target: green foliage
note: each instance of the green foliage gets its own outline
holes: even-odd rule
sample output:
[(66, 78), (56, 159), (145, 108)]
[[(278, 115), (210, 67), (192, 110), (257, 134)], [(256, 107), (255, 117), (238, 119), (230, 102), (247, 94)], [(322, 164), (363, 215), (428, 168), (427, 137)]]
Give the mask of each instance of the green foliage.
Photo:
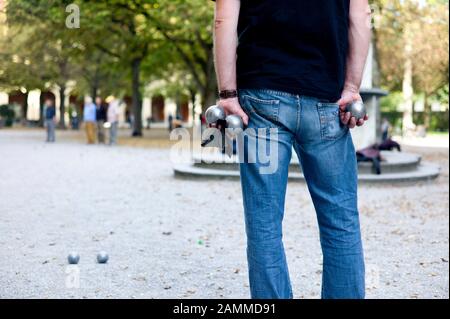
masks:
[(64, 40), (70, 36), (67, 28), (61, 27), (65, 21), (65, 10), (57, 10), (59, 4), (63, 7), (65, 1), (32, 1), (19, 0), (8, 2), (7, 9), (8, 34), (2, 41), (10, 45), (1, 47), (5, 48), (2, 53), (8, 58), (4, 61), (9, 80), (17, 87), (24, 87), (30, 89), (38, 88), (43, 89), (53, 83), (57, 84), (66, 83), (71, 76), (71, 57), (75, 49), (74, 43)]
[(429, 96), (448, 81), (449, 47), (449, 38), (448, 25), (449, 21), (448, 8), (448, 1), (436, 0), (421, 1), (415, 0), (372, 0), (371, 3), (374, 10), (374, 28), (373, 32), (375, 37), (379, 63), (382, 75), (382, 85), (391, 91), (401, 90), (404, 77), (404, 68), (406, 59), (411, 59), (413, 64), (414, 87), (415, 91), (426, 92)]
[[(439, 132), (448, 132), (449, 130), (449, 115), (448, 111), (446, 112), (432, 112), (430, 118), (430, 124), (429, 129), (430, 131)], [(423, 112), (418, 112), (414, 113), (414, 122), (419, 125), (424, 125), (425, 121), (425, 113)]]
[[(209, 97), (215, 97), (216, 87), (212, 50), (213, 16), (213, 2), (204, 0), (16, 0), (7, 2), (7, 25), (0, 12), (0, 33), (7, 26), (9, 36), (0, 38), (0, 87), (11, 89), (25, 88), (29, 90), (35, 88), (44, 89), (54, 84), (62, 85), (71, 80), (76, 81), (76, 92), (80, 95), (96, 92), (104, 96), (110, 94), (119, 95), (132, 95), (132, 62), (139, 59), (139, 94), (151, 82), (163, 84), (153, 86), (148, 93), (161, 92), (172, 97), (200, 93), (205, 104)], [(414, 63), (414, 86), (417, 92), (427, 91), (430, 98), (436, 98), (448, 104), (448, 56), (448, 1), (438, 0), (421, 1), (422, 7), (418, 1), (388, 0), (372, 0), (371, 4), (375, 6), (374, 31), (383, 87), (392, 91), (401, 91), (403, 78), (405, 54), (405, 30), (409, 28), (413, 34), (414, 46), (412, 56)], [(80, 6), (81, 14), (81, 29), (69, 29), (65, 27), (66, 12), (65, 7), (72, 2)], [(383, 111), (393, 111), (401, 102), (401, 93), (395, 93), (383, 100)]]
[(433, 97), (435, 101), (439, 102), (440, 104), (445, 105), (446, 105), (448, 109), (449, 105), (449, 83), (447, 83), (439, 89), (437, 91), (434, 97)]
[[(164, 79), (174, 87), (179, 87), (174, 91), (182, 91), (194, 85), (199, 92), (213, 89), (214, 73), (212, 59), (212, 32), (213, 4), (198, 0), (174, 0), (144, 1), (104, 0), (92, 1), (85, 0), (69, 1), (60, 0), (43, 1), (16, 0), (8, 2), (7, 12), (8, 18), (9, 37), (0, 46), (8, 57), (0, 69), (7, 70), (8, 76), (3, 76), (1, 82), (9, 85), (14, 82), (13, 87), (23, 86), (32, 88), (57, 83), (65, 82), (69, 79), (75, 79), (86, 90), (99, 82), (101, 86), (108, 86), (103, 91), (129, 91), (128, 83), (131, 79), (130, 65), (134, 59), (142, 59), (142, 75), (144, 84), (155, 79)], [(65, 27), (66, 12), (64, 6), (73, 2), (79, 6), (81, 11), (81, 29), (69, 29)], [(26, 85), (29, 79), (34, 82)], [(19, 60), (23, 70), (18, 67)]]
[[(399, 107), (403, 102), (402, 92), (398, 91), (394, 91), (387, 96), (381, 99), (381, 109), (382, 117), (386, 117), (393, 126), (399, 130), (402, 130), (402, 120), (403, 112), (398, 111)], [(447, 112), (430, 112), (430, 125), (429, 130), (434, 131), (449, 131), (448, 94), (448, 83), (443, 88), (441, 88), (435, 96), (430, 97), (430, 102), (436, 102), (447, 107)], [(416, 111), (413, 115), (414, 123), (418, 125), (425, 125), (425, 113)], [(425, 99), (423, 94), (417, 94), (413, 100), (418, 101)]]
[(398, 132), (402, 131), (403, 121), (403, 114), (402, 112), (394, 111), (382, 111), (382, 117), (387, 119), (392, 126), (394, 131), (394, 132)]
[[(447, 111), (445, 112), (432, 112), (430, 118), (430, 123), (429, 130), (435, 132), (449, 132), (449, 112)], [(403, 113), (398, 111), (382, 111), (382, 117), (387, 118), (393, 127), (395, 131), (401, 131), (403, 123)], [(425, 112), (415, 112), (413, 116), (414, 118), (414, 122), (418, 125), (424, 125), (425, 119)]]
[(395, 112), (401, 104), (403, 100), (403, 98), (402, 93), (398, 91), (390, 92), (391, 93), (387, 96), (382, 98), (381, 101), (381, 111), (384, 112)]

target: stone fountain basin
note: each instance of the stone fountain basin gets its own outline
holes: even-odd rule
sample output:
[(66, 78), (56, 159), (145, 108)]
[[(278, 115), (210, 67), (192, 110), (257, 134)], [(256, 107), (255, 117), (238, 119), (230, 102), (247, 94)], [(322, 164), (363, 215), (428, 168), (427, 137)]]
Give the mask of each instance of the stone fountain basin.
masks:
[[(383, 160), (381, 164), (382, 173), (396, 173), (414, 171), (421, 164), (421, 156), (415, 154), (409, 153), (385, 151), (381, 152)], [(194, 166), (197, 167), (212, 169), (233, 170), (238, 170), (238, 160), (235, 155), (232, 159), (220, 155), (218, 152), (217, 154), (207, 154), (197, 155), (193, 157), (194, 161)], [(362, 162), (358, 163), (359, 173), (372, 173), (372, 163), (368, 162)], [(301, 171), (301, 167), (297, 156), (293, 155), (290, 166), (290, 171), (295, 172)]]
[[(430, 163), (423, 163), (420, 156), (416, 154), (393, 151), (382, 151), (383, 160), (381, 164), (382, 175), (373, 174), (372, 163), (368, 162), (358, 162), (359, 180), (364, 182), (396, 182), (411, 181), (430, 180), (436, 178), (440, 172), (440, 167)], [(190, 178), (230, 178), (232, 179), (239, 178), (239, 173), (238, 160), (236, 156), (230, 158), (217, 152), (193, 155), (192, 163), (182, 164), (178, 164), (174, 166), (174, 172), (177, 177)], [(297, 156), (293, 154), (289, 170), (289, 178), (292, 180), (304, 180)]]

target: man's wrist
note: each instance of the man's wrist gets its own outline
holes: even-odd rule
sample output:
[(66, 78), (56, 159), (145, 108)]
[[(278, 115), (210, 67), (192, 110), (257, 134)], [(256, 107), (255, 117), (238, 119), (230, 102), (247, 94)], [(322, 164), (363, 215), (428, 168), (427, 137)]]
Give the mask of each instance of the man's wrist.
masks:
[(346, 82), (344, 86), (344, 91), (347, 91), (355, 93), (359, 93), (360, 89), (359, 85), (356, 85), (352, 83)]
[(236, 89), (232, 89), (230, 90), (221, 90), (219, 93), (219, 98), (222, 100), (236, 98), (238, 97), (238, 91)]

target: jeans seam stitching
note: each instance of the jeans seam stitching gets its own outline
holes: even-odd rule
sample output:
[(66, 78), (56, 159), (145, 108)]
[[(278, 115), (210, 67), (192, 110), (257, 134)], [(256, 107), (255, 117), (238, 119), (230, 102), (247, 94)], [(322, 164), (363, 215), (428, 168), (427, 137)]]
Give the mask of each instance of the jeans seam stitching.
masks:
[(275, 104), (274, 104), (273, 108), (274, 110), (273, 115), (274, 113), (273, 119), (275, 122), (279, 122), (279, 112), (280, 106), (279, 108), (279, 103)]
[(255, 89), (255, 91), (258, 91), (264, 93), (273, 94), (275, 95), (288, 97), (299, 96), (296, 94), (280, 91), (267, 89)]
[(243, 98), (248, 99), (248, 100), (267, 105), (279, 105), (280, 103), (280, 101), (275, 99), (270, 100), (266, 100), (257, 98), (247, 95), (243, 95)]
[(297, 104), (298, 108), (297, 113), (297, 121), (296, 134), (298, 134), (298, 138), (302, 137), (301, 136), (302, 126), (301, 121), (302, 123), (302, 108), (301, 97), (297, 97)]

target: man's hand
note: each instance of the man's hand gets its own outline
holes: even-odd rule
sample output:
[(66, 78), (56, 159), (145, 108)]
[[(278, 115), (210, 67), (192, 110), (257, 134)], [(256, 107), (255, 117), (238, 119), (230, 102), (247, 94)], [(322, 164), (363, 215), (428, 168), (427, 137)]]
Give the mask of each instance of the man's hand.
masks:
[(244, 111), (240, 105), (238, 98), (228, 98), (230, 99), (226, 99), (220, 100), (219, 105), (220, 106), (224, 109), (225, 113), (227, 116), (233, 114), (237, 115), (241, 117), (244, 124), (246, 127), (248, 124), (248, 116)]
[(351, 116), (351, 112), (346, 112), (346, 105), (355, 101), (362, 100), (362, 99), (358, 91), (359, 90), (345, 89), (342, 93), (341, 98), (338, 102), (340, 109), (340, 118), (342, 123), (352, 129), (357, 126), (361, 126), (369, 119), (367, 114), (364, 118), (357, 121), (355, 117)]

